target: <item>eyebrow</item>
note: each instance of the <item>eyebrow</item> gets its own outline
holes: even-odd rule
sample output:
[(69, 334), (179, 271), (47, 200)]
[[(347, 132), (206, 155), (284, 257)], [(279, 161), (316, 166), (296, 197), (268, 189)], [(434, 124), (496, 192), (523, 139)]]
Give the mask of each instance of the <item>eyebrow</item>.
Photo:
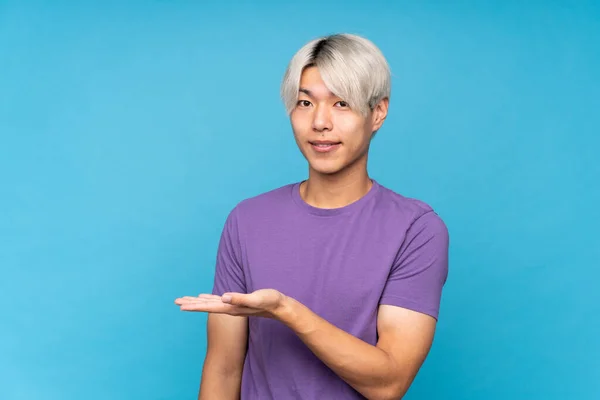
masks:
[[(304, 93), (310, 97), (315, 98), (315, 95), (308, 89), (301, 87), (299, 88), (299, 92)], [(331, 97), (338, 97), (333, 94), (334, 93), (329, 92), (328, 91), (328, 96)]]

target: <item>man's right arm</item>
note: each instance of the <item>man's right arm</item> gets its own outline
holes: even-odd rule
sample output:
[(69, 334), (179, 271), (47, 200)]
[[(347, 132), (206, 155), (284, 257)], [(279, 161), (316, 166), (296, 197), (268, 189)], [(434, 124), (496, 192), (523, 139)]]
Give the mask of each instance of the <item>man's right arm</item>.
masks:
[(247, 349), (248, 329), (248, 322), (247, 317), (233, 316), (222, 314), (209, 314), (207, 325), (207, 351), (204, 363), (198, 399), (203, 400), (236, 400), (240, 399), (242, 372)]

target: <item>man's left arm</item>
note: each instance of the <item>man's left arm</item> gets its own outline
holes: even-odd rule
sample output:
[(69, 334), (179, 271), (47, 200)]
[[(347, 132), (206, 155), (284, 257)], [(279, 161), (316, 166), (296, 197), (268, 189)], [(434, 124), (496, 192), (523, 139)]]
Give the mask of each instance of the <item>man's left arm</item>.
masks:
[(379, 339), (375, 347), (333, 325), (317, 315), (300, 303), (290, 298), (285, 298), (274, 316), (292, 329), (311, 351), (341, 378), (368, 399), (400, 399), (407, 391), (430, 349), (435, 331), (436, 320), (430, 316), (403, 308), (389, 305), (380, 306), (377, 326)]
[(313, 352), (318, 357), (352, 387), (369, 399), (400, 399), (408, 389), (430, 350), (434, 337), (442, 290), (447, 277), (449, 237), (446, 226), (435, 212), (429, 211), (415, 220), (409, 228), (387, 281), (380, 302), (377, 324), (378, 342), (373, 346), (338, 328), (317, 315), (300, 303), (284, 296), (274, 316), (292, 329)]

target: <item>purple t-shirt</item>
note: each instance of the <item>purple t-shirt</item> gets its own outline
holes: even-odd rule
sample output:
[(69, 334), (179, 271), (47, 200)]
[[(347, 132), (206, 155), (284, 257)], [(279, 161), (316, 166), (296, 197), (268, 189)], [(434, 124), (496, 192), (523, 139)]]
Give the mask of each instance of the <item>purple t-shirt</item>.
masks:
[[(374, 180), (370, 191), (356, 202), (341, 208), (327, 209), (316, 208), (303, 201), (299, 192), (299, 181), (240, 202), (230, 213), (225, 223), (218, 250), (213, 293), (236, 292), (249, 293), (259, 289), (273, 288), (297, 300), (334, 325), (372, 345), (377, 344), (377, 306), (384, 304), (402, 307), (438, 318), (441, 295), (448, 271), (448, 231), (443, 221), (429, 206), (421, 201), (405, 197), (386, 188)], [(242, 378), (242, 400), (259, 399), (360, 399), (364, 398), (316, 357), (294, 332), (277, 320), (250, 316), (248, 347)]]

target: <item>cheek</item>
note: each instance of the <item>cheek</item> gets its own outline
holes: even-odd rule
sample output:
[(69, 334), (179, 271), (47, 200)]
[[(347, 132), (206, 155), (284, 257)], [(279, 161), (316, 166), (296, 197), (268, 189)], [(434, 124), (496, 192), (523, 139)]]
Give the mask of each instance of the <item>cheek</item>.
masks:
[(344, 142), (348, 150), (355, 151), (364, 148), (369, 142), (368, 130), (363, 121), (344, 120), (339, 122), (337, 126), (341, 138)]
[(294, 133), (294, 136), (299, 137), (303, 137), (307, 135), (307, 132), (310, 132), (310, 125), (307, 125), (306, 118), (302, 118), (301, 116), (296, 115), (292, 115), (290, 119), (292, 129)]

